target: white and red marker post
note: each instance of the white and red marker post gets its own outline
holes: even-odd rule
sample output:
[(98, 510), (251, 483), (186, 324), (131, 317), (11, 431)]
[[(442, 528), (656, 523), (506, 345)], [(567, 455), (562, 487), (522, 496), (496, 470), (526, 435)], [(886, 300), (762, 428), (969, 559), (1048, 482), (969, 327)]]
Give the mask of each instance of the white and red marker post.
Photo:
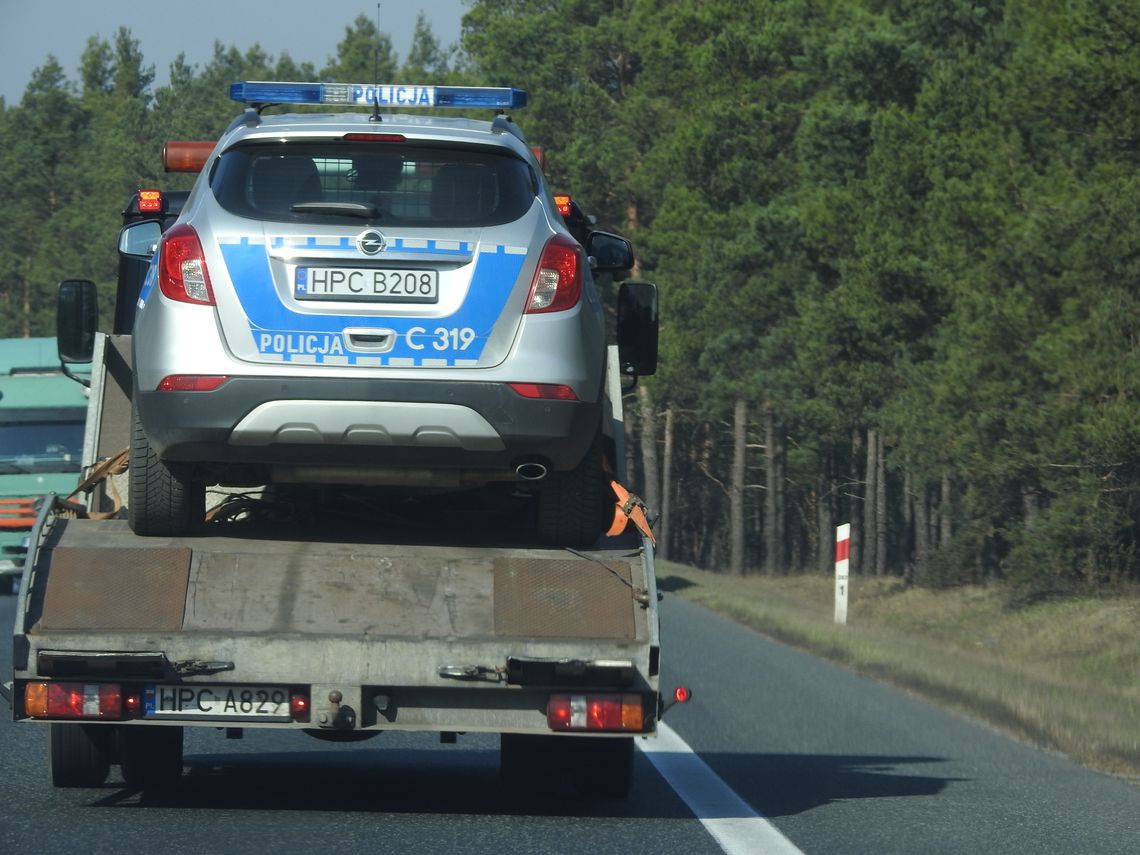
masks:
[(851, 524), (841, 524), (836, 531), (835, 588), (835, 605), (834, 620), (836, 624), (846, 625), (847, 621), (849, 578), (850, 535), (851, 529)]

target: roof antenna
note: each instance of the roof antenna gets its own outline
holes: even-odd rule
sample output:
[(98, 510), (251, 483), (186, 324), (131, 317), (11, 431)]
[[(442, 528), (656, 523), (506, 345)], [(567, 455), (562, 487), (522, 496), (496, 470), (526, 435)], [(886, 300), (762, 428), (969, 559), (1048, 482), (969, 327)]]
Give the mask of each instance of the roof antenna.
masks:
[(380, 14), (381, 4), (377, 1), (376, 8), (376, 21), (377, 39), (374, 51), (374, 67), (373, 71), (374, 87), (374, 107), (372, 115), (370, 117), (370, 121), (375, 122), (381, 122), (379, 95), (380, 84), (378, 77), (378, 67), (380, 40)]

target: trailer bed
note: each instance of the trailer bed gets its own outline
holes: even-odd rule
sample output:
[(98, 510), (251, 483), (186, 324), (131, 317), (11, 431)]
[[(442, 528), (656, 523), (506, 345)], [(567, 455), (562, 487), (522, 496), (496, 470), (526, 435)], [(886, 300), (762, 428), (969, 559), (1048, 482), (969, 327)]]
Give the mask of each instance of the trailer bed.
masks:
[[(224, 523), (207, 526), (218, 534), (189, 538), (145, 538), (132, 534), (126, 521), (69, 519), (48, 515), (21, 597), (16, 636), (16, 678), (153, 680), (160, 685), (209, 684), (309, 686), (318, 722), (322, 699), (337, 693), (332, 712), (349, 705), (357, 728), (545, 731), (545, 699), (552, 690), (588, 686), (656, 694), (656, 597), (646, 551), (635, 537), (616, 538), (603, 549), (584, 552), (497, 541), (492, 534), (474, 542), (469, 531), (425, 543), (415, 537), (393, 538), (390, 529), (371, 537), (317, 526), (299, 535), (297, 526)], [(375, 696), (399, 700), (399, 715), (377, 715)]]

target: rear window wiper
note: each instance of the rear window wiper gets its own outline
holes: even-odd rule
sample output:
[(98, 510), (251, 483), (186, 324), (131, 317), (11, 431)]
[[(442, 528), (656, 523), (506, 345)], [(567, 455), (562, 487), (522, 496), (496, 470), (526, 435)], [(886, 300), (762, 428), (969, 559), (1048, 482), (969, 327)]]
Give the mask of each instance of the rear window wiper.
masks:
[(351, 216), (369, 219), (374, 219), (380, 217), (380, 210), (375, 204), (369, 203), (345, 202), (302, 202), (291, 205), (290, 210), (295, 213), (341, 216)]

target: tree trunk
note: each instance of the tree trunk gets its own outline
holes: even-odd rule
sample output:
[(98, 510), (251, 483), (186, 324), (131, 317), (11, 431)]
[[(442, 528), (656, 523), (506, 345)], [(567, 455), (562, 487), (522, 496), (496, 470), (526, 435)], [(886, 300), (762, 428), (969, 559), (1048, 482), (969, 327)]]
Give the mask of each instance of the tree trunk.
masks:
[(745, 486), (747, 473), (746, 454), (747, 421), (748, 417), (747, 404), (743, 399), (737, 399), (734, 408), (733, 435), (733, 453), (729, 494), (730, 508), (730, 572), (737, 576), (743, 576), (745, 572), (744, 550), (745, 546)]
[(916, 502), (913, 485), (913, 477), (908, 468), (904, 472), (903, 495), (903, 512), (904, 522), (900, 548), (900, 552), (904, 579), (909, 583), (914, 581), (915, 542), (917, 533), (915, 508)]
[(639, 484), (636, 449), (638, 445), (632, 440), (638, 431), (637, 415), (633, 407), (624, 407), (624, 418), (625, 440), (624, 444), (625, 464), (625, 481), (627, 485)]
[(765, 482), (764, 523), (764, 570), (767, 576), (773, 576), (779, 571), (782, 560), (782, 536), (779, 517), (779, 475), (777, 430), (775, 414), (768, 405), (764, 412), (766, 473)]
[(939, 512), (939, 546), (943, 547), (951, 541), (953, 534), (952, 508), (953, 504), (953, 483), (949, 474), (944, 474), (941, 481)]
[(774, 502), (776, 538), (773, 553), (775, 569), (778, 574), (786, 573), (788, 560), (787, 537), (787, 507), (785, 486), (786, 482), (786, 458), (782, 425), (778, 419), (774, 419), (773, 442), (774, 440), (776, 476), (774, 483)]
[(925, 563), (929, 554), (931, 535), (931, 523), (929, 509), (928, 487), (923, 483), (916, 490), (914, 499), (915, 505), (915, 515), (914, 531), (915, 535), (914, 558), (916, 569), (925, 570)]
[(878, 563), (877, 548), (878, 544), (877, 533), (877, 479), (878, 469), (877, 465), (878, 431), (874, 428), (867, 428), (864, 476), (863, 505), (863, 552), (860, 563), (862, 568), (869, 574), (877, 572)]
[(858, 470), (864, 449), (863, 434), (856, 428), (852, 434), (851, 446), (850, 473), (847, 480), (851, 487), (851, 498), (847, 501), (850, 509), (848, 516), (851, 526), (851, 533), (849, 543), (849, 572), (853, 575), (861, 572), (863, 553), (863, 522), (859, 511), (863, 506), (858, 503), (859, 497), (854, 493), (864, 476)]
[(29, 338), (31, 335), (30, 321), (31, 317), (31, 283), (25, 276), (21, 281), (22, 289), (22, 299), (23, 307), (21, 328), (23, 338)]
[[(701, 524), (697, 531), (697, 537), (701, 544), (698, 567), (719, 571), (723, 569), (713, 560), (716, 553), (715, 545), (719, 534), (718, 528), (724, 528), (712, 525), (712, 520), (719, 519), (724, 510), (724, 494), (719, 488), (713, 489), (707, 479), (701, 479), (700, 495), (694, 505), (701, 518)], [(701, 442), (697, 468), (697, 472), (712, 472), (712, 463), (716, 456), (711, 432), (706, 432), (705, 439)]]
[(675, 409), (670, 405), (666, 411), (663, 461), (662, 466), (662, 483), (661, 514), (657, 534), (658, 542), (657, 553), (663, 559), (668, 558), (669, 552), (670, 519), (672, 510), (672, 488), (675, 416)]
[(819, 471), (817, 477), (817, 489), (819, 497), (817, 503), (817, 560), (818, 568), (825, 576), (833, 573), (835, 528), (837, 524), (834, 513), (835, 503), (835, 480), (834, 476), (835, 456), (834, 448), (830, 443), (823, 445), (819, 462)]
[(654, 511), (660, 511), (659, 472), (656, 438), (656, 417), (653, 403), (645, 386), (638, 386), (639, 418), (641, 426), (641, 445), (643, 470), (642, 496), (648, 507)]
[(876, 557), (875, 572), (877, 576), (881, 577), (885, 575), (887, 571), (888, 518), (887, 507), (887, 488), (885, 466), (885, 449), (882, 432), (876, 429), (876, 492), (875, 503), (876, 525)]

